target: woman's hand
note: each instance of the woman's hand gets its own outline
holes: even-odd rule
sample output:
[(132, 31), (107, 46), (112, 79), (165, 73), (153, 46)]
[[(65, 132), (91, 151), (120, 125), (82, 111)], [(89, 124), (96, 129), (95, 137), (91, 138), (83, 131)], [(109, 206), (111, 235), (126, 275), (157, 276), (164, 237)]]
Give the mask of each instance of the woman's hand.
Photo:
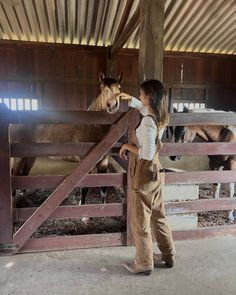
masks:
[(130, 152), (133, 154), (138, 155), (139, 153), (139, 148), (136, 147), (136, 146), (126, 143), (127, 144), (123, 144), (119, 152), (119, 156), (123, 159), (127, 160), (128, 158), (127, 159), (127, 154), (125, 153)]
[(119, 154), (120, 158), (127, 160), (127, 157), (126, 152), (128, 151), (127, 146), (127, 144), (123, 144), (121, 148), (120, 149)]
[(122, 91), (119, 95), (121, 99), (126, 100), (131, 100), (132, 98), (133, 97), (129, 94), (123, 92)]

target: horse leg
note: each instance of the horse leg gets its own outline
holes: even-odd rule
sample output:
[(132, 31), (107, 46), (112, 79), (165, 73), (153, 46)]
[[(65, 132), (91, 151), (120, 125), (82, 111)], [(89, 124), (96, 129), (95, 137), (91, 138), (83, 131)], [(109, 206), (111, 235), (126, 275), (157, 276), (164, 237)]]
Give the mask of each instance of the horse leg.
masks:
[[(108, 158), (107, 156), (105, 157), (96, 165), (97, 169), (97, 172), (100, 173), (107, 173), (108, 165)], [(102, 187), (100, 188), (101, 194), (101, 200), (104, 205), (107, 201), (107, 189), (108, 191), (107, 187)]]
[(85, 188), (82, 188), (81, 192), (81, 196), (80, 205), (85, 205), (85, 200), (88, 192), (88, 188), (87, 187), (83, 187)]
[[(214, 198), (217, 199), (219, 198), (220, 193), (221, 183), (220, 183), (215, 184), (214, 182), (213, 186), (213, 190)], [(220, 168), (216, 168), (213, 170), (222, 171), (224, 167), (222, 166), (218, 167)]]
[[(235, 171), (236, 169), (236, 157), (234, 156), (230, 156), (225, 165), (225, 170), (230, 170)], [(227, 187), (227, 196), (231, 198), (235, 197), (234, 196), (235, 188), (235, 184), (233, 183), (229, 183)], [(229, 222), (233, 222), (234, 220), (234, 216), (233, 214), (234, 210), (230, 210), (228, 214), (228, 218)]]
[(29, 175), (30, 171), (34, 165), (36, 160), (36, 157), (24, 157), (26, 158), (22, 158), (19, 160), (15, 160), (14, 158), (14, 161), (12, 169), (12, 175), (19, 176), (25, 176)]
[(219, 183), (214, 183), (213, 186), (213, 194), (215, 199), (219, 199), (220, 190), (221, 184)]
[[(36, 157), (23, 157), (25, 158), (15, 159), (14, 159), (12, 168), (12, 172), (11, 170), (13, 176), (28, 176), (30, 172), (30, 171), (34, 165), (36, 160)], [(13, 197), (15, 197), (16, 199), (17, 195), (16, 190), (14, 190), (13, 193)], [(23, 189), (22, 194), (25, 195), (26, 190), (24, 190)], [(16, 204), (16, 201), (15, 202)]]
[[(88, 191), (88, 189), (89, 188), (85, 187), (81, 189), (81, 198), (79, 204), (80, 205), (85, 205), (85, 202)], [(90, 218), (85, 216), (83, 217), (81, 218), (83, 219), (81, 219), (83, 223), (88, 224), (90, 220)]]

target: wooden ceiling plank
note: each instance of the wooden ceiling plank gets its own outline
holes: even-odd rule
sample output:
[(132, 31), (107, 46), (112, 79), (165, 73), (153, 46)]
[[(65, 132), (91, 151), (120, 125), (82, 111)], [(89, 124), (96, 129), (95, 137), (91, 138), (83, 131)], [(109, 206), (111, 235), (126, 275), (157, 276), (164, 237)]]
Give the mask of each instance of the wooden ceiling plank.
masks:
[(80, 44), (83, 44), (84, 39), (85, 35), (85, 26), (86, 14), (87, 0), (79, 0), (78, 15), (78, 24), (77, 31), (78, 39)]
[(178, 15), (177, 13), (174, 19), (169, 23), (169, 27), (167, 28), (164, 23), (165, 32), (164, 36), (165, 40), (165, 44), (168, 44), (169, 42), (168, 38), (169, 39), (175, 33), (179, 26), (179, 24), (183, 22), (183, 21), (189, 13), (193, 9), (196, 4), (197, 3), (190, 0), (188, 0), (184, 2), (184, 5), (181, 11), (179, 11)]
[(37, 41), (39, 42), (41, 39), (41, 35), (39, 25), (37, 21), (37, 18), (35, 10), (33, 6), (32, 0), (24, 0), (24, 4), (27, 14), (30, 24), (32, 30), (33, 38)]
[(218, 17), (219, 13), (223, 13), (224, 5), (225, 7), (225, 2), (216, 1), (215, 3), (215, 7), (211, 8), (213, 9), (207, 12), (207, 10), (204, 15), (201, 19), (201, 21), (197, 27), (196, 27), (185, 46), (187, 49), (190, 48), (193, 50), (196, 49), (196, 45), (199, 40), (201, 40), (206, 33), (207, 35), (209, 31), (209, 27), (214, 21), (218, 21)]
[(15, 34), (12, 30), (7, 18), (4, 12), (2, 4), (0, 2), (0, 22), (2, 27), (4, 31), (7, 35), (9, 38), (10, 39), (14, 39), (16, 38)]
[(209, 30), (209, 33), (204, 36), (201, 40), (200, 39), (197, 46), (197, 50), (202, 51), (211, 40), (216, 36), (218, 31), (223, 27), (227, 24), (229, 18), (230, 19), (232, 17), (235, 12), (232, 10), (233, 6), (232, 6), (234, 0), (230, 3), (231, 2), (227, 2), (228, 4), (226, 9), (219, 19), (215, 22)]
[(58, 21), (59, 33), (59, 37), (62, 43), (66, 42), (65, 41), (66, 34), (65, 19), (65, 10), (64, 1), (62, 0), (58, 0), (57, 3), (57, 9)]
[(127, 41), (128, 39), (140, 23), (140, 7), (138, 6), (135, 12), (128, 23), (124, 29), (122, 33), (116, 42), (116, 43), (113, 44), (111, 50), (111, 55), (114, 56), (116, 55)]
[(105, 10), (106, 1), (104, 0), (100, 0), (99, 3), (97, 16), (95, 28), (94, 37), (94, 41), (95, 45), (97, 45), (99, 40), (100, 33), (102, 24), (103, 13)]
[(223, 40), (229, 35), (224, 33), (227, 32), (228, 34), (229, 30), (231, 35), (231, 30), (236, 21), (236, 8), (235, 6), (234, 12), (232, 15), (232, 16), (225, 24), (225, 26), (220, 27), (216, 34), (215, 34), (213, 39), (212, 39), (210, 43), (206, 44), (206, 52), (210, 52), (208, 51), (210, 50), (215, 47), (215, 48), (219, 46), (219, 45), (222, 41), (223, 38)]
[(117, 30), (116, 33), (115, 37), (113, 41), (113, 43), (115, 43), (123, 31), (126, 24), (132, 7), (134, 0), (127, 0), (126, 3), (121, 19)]
[(173, 32), (166, 32), (170, 35), (166, 38), (165, 42), (169, 49), (173, 49), (174, 46), (182, 35), (185, 30), (190, 24), (192, 20), (192, 15), (197, 15), (201, 9), (202, 4), (201, 1), (194, 1), (194, 4), (190, 6), (189, 10), (186, 12), (185, 17), (180, 20), (175, 29)]
[(116, 14), (116, 10), (117, 11), (119, 7), (119, 3), (118, 1), (116, 2), (110, 2), (111, 4), (109, 8), (107, 21), (106, 23), (105, 30), (103, 36), (103, 40), (104, 44), (111, 44), (111, 38), (110, 38), (112, 27), (113, 29)]
[(4, 8), (7, 15), (7, 17), (9, 20), (12, 28), (15, 34), (18, 39), (19, 40), (23, 40), (24, 38), (20, 27), (16, 16), (15, 14), (14, 7), (11, 3), (12, 2), (3, 2), (2, 4)]
[(168, 29), (168, 28), (173, 20), (174, 19), (176, 18), (176, 14), (177, 16), (182, 9), (186, 2), (186, 0), (178, 0), (180, 1), (175, 1), (173, 6), (168, 15), (167, 16), (165, 15), (164, 23), (164, 27)]
[(121, 20), (123, 16), (125, 8), (127, 1), (128, 0), (121, 0), (120, 2), (119, 0), (119, 5), (117, 10), (116, 13), (113, 26), (110, 37), (111, 43), (113, 43), (118, 30), (121, 22)]
[(89, 0), (88, 8), (88, 12), (86, 28), (85, 32), (86, 44), (89, 45), (91, 34), (92, 27), (93, 13), (94, 12), (95, 0)]
[(194, 20), (192, 17), (192, 21), (189, 25), (187, 29), (180, 39), (178, 41), (176, 45), (177, 50), (181, 49), (186, 49), (186, 43), (192, 38), (193, 34), (195, 34), (196, 29), (202, 21), (203, 18), (207, 17), (207, 16), (212, 9), (216, 6), (218, 2), (216, 1), (207, 1), (205, 2), (204, 3), (204, 9), (202, 5), (200, 12), (196, 15), (194, 15)]
[(56, 25), (55, 10), (55, 8), (56, 10), (54, 1), (46, 1), (46, 6), (48, 17), (48, 18), (50, 29), (49, 29), (51, 37), (54, 42), (57, 42), (57, 30)]
[(45, 13), (43, 2), (42, 0), (37, 0), (36, 2), (35, 0), (35, 5), (37, 12), (38, 17), (41, 30), (42, 33), (42, 37), (46, 43), (47, 42), (49, 41), (49, 36), (50, 28), (49, 30), (47, 19)]
[(28, 41), (31, 41), (32, 36), (30, 26), (27, 20), (27, 17), (23, 6), (22, 3), (20, 4), (15, 6), (16, 12), (23, 31)]
[(229, 51), (234, 49), (230, 47), (233, 46), (231, 45), (235, 43), (236, 35), (236, 28), (234, 27), (231, 28), (231, 33), (229, 32), (225, 38), (224, 41), (222, 41), (220, 46), (218, 48), (217, 46), (214, 52), (213, 50), (213, 54), (215, 51), (220, 51), (218, 52), (223, 53), (227, 48), (228, 50)]

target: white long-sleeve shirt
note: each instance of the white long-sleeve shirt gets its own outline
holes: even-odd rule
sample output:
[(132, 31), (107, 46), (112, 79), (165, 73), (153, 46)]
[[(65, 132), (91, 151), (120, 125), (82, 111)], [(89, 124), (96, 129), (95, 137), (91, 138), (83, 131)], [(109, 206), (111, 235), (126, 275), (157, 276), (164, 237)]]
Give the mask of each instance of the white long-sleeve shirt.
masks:
[[(139, 151), (138, 152), (138, 158), (141, 159), (149, 160), (153, 160), (153, 159), (155, 155), (155, 144), (157, 133), (157, 127), (154, 121), (151, 117), (147, 116), (148, 112), (148, 111), (147, 107), (143, 106), (140, 100), (137, 99), (133, 97), (129, 103), (129, 106), (138, 109), (143, 116), (142, 120), (139, 126), (136, 130), (136, 136), (137, 138)], [(162, 137), (164, 130), (165, 129), (161, 129), (159, 135), (160, 139)]]

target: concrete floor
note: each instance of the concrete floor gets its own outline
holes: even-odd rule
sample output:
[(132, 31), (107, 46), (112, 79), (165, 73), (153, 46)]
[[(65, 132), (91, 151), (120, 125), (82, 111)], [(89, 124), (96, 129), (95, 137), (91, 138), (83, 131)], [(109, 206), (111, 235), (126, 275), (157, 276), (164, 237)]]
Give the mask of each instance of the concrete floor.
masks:
[(161, 268), (155, 269), (149, 277), (137, 276), (131, 275), (122, 267), (122, 263), (132, 260), (134, 253), (134, 247), (113, 247), (109, 248), (85, 249), (80, 250), (17, 255), (12, 257), (0, 257), (0, 295), (8, 295), (12, 294), (23, 295), (27, 294), (32, 295), (36, 294), (45, 295), (97, 294), (102, 295), (134, 294), (181, 295), (225, 295), (236, 294), (236, 237), (225, 237), (193, 241), (184, 241), (176, 242), (177, 258), (177, 263), (175, 268), (171, 269)]

